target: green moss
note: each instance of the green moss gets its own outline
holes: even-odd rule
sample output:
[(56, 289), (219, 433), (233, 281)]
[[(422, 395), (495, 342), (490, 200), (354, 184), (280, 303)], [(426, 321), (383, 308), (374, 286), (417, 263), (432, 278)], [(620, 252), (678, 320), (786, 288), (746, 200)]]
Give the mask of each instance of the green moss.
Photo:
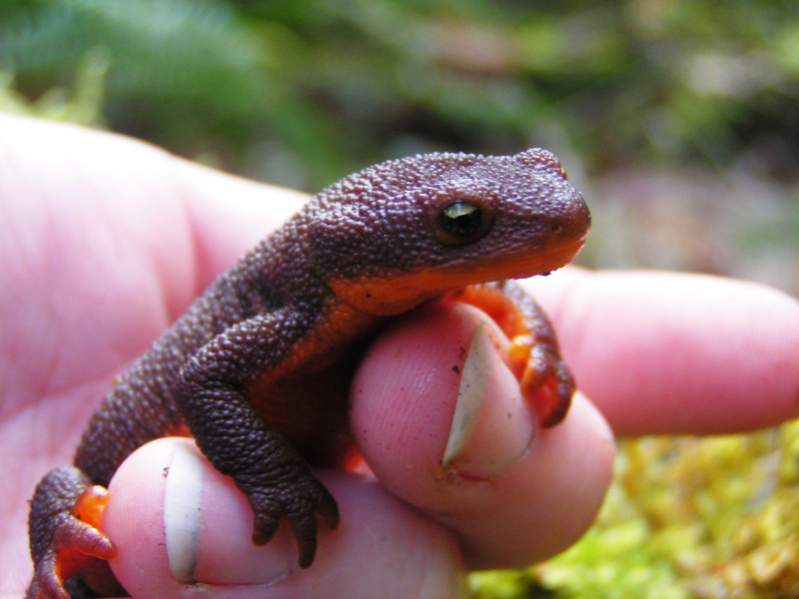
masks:
[(480, 574), (471, 578), (478, 597), (532, 597), (531, 588), (555, 597), (650, 597), (654, 598), (721, 597), (759, 598), (799, 596), (799, 439), (799, 422), (791, 422), (781, 427), (751, 434), (705, 438), (685, 437), (661, 437), (622, 441), (617, 459), (615, 480), (596, 524), (578, 544), (551, 560), (523, 572)]

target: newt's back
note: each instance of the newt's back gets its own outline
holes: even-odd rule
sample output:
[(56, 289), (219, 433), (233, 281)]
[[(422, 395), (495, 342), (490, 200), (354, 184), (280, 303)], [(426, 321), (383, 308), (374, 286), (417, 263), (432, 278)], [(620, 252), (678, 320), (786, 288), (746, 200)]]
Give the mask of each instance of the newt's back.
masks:
[(429, 154), (379, 164), (344, 178), (317, 195), (302, 210), (219, 278), (119, 379), (90, 422), (75, 456), (75, 466), (53, 470), (38, 484), (31, 507), (30, 538), (35, 574), (29, 594), (58, 595), (66, 578), (101, 572), (113, 578), (104, 561), (114, 554), (109, 540), (95, 526), (104, 501), (89, 492), (93, 483), (107, 485), (116, 468), (135, 448), (152, 439), (188, 429), (216, 469), (231, 476), (248, 497), (255, 514), (253, 543), (267, 543), (285, 515), (299, 543), (299, 565), (310, 566), (316, 550), (317, 517), (331, 528), (339, 522), (335, 501), (314, 476), (303, 454), (339, 451), (338, 437), (346, 427), (346, 392), (352, 363), (350, 348), (383, 321), (443, 295), (479, 306), (495, 319), (512, 341), (511, 363), (524, 393), (534, 403), (542, 425), (553, 426), (565, 416), (574, 386), (548, 322), (535, 303), (511, 284), (492, 286), (484, 282), (542, 274), (568, 263), (582, 246), (591, 218), (582, 197), (569, 183), (557, 159), (546, 150), (532, 149), (513, 156)]

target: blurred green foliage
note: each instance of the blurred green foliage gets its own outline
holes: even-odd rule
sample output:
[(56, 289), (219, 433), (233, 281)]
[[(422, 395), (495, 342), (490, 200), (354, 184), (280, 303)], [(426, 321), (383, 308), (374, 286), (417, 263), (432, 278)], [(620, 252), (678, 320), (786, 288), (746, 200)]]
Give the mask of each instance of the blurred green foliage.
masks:
[(70, 85), (88, 53), (101, 52), (109, 64), (101, 114), (108, 127), (154, 141), (188, 157), (211, 156), (228, 169), (313, 190), (356, 167), (384, 158), (416, 151), (447, 148), (493, 152), (512, 151), (531, 144), (549, 145), (562, 154), (577, 155), (591, 173), (630, 162), (730, 164), (747, 151), (755, 155), (761, 168), (787, 175), (799, 148), (799, 114), (794, 110), (799, 84), (799, 15), (796, 2), (630, 0), (625, 2), (537, 2), (474, 0), (439, 2), (377, 0), (265, 2), (209, 0), (7, 0), (0, 5), (0, 69), (16, 74), (16, 89), (32, 99), (54, 86)]
[(108, 62), (99, 51), (88, 53), (77, 66), (74, 88), (70, 90), (60, 87), (52, 87), (42, 94), (33, 102), (14, 89), (14, 76), (9, 72), (0, 71), (0, 110), (6, 113), (27, 115), (97, 127), (102, 126), (101, 105), (105, 87), (104, 82), (108, 67)]

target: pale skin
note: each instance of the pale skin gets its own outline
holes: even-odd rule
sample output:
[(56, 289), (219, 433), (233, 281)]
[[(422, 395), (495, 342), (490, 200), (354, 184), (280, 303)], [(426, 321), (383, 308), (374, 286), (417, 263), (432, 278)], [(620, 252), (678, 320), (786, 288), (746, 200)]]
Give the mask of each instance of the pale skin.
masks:
[[(318, 593), (345, 596), (445, 596), (455, 593), (468, 568), (519, 566), (543, 559), (571, 544), (591, 524), (609, 483), (613, 446), (609, 425), (617, 434), (733, 432), (774, 424), (799, 414), (799, 305), (787, 295), (756, 284), (680, 274), (618, 272), (594, 273), (573, 269), (528, 283), (554, 321), (566, 357), (582, 390), (564, 424), (536, 434), (527, 451), (511, 451), (530, 440), (512, 426), (487, 448), (475, 437), (465, 459), (444, 475), (440, 463), (457, 397), (458, 379), (451, 371), (453, 353), (471, 344), (484, 317), (472, 308), (426, 309), (410, 315), (385, 332), (365, 358), (353, 386), (353, 430), (376, 476), (322, 472), (339, 505), (343, 521), (337, 532), (322, 531), (317, 560), (309, 570), (296, 571), (294, 542), (285, 534), (261, 549), (250, 544), (251, 513), (233, 483), (215, 472), (186, 439), (166, 439), (144, 447), (127, 460), (112, 483), (105, 529), (120, 551), (113, 568), (129, 590), (159, 589), (159, 596), (177, 597), (196, 591), (173, 580), (163, 537), (164, 468), (177, 468), (176, 455), (198, 467), (203, 476), (203, 526), (193, 576), (208, 597), (280, 597)], [(25, 524), (32, 489), (45, 470), (68, 463), (84, 425), (114, 376), (158, 335), (217, 274), (300, 205), (304, 195), (248, 182), (192, 165), (129, 139), (11, 117), (0, 117), (0, 261), (0, 464), (9, 483), (0, 501), (6, 517), (0, 521), (0, 593), (21, 594), (31, 576)], [(484, 365), (492, 400), (513, 395), (516, 384), (501, 359), (502, 339), (495, 339)], [(488, 466), (484, 459), (499, 446), (510, 448), (510, 457)]]

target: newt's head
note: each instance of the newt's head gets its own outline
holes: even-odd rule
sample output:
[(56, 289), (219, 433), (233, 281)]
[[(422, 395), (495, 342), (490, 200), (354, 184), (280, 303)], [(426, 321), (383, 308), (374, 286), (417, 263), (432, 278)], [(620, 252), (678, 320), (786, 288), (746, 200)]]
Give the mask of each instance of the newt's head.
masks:
[(544, 149), (533, 149), (511, 156), (488, 156), (442, 153), (428, 154), (382, 163), (345, 178), (320, 193), (306, 208), (313, 261), (321, 277), (342, 300), (366, 312), (385, 315), (402, 312), (438, 294), (477, 282), (526, 277), (554, 270), (570, 262), (579, 251), (590, 226), (590, 213), (581, 195), (569, 183), (557, 157)]

